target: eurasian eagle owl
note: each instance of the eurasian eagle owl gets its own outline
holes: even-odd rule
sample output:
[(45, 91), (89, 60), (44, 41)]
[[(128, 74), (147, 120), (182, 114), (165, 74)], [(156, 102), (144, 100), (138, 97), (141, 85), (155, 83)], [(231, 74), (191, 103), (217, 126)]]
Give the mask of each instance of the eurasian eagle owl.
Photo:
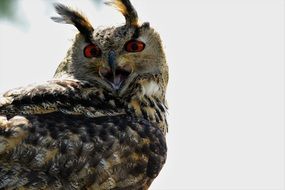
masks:
[(94, 28), (82, 14), (61, 4), (56, 4), (55, 8), (60, 17), (52, 17), (54, 21), (74, 25), (79, 31), (65, 58), (60, 64), (53, 79), (43, 84), (33, 85), (8, 91), (0, 97), (0, 189), (98, 189), (102, 190), (117, 189), (131, 190), (140, 189), (148, 189), (152, 182), (158, 175), (165, 162), (167, 150), (165, 136), (167, 130), (166, 113), (167, 108), (165, 96), (168, 79), (168, 70), (161, 40), (158, 33), (147, 23), (139, 24), (137, 12), (128, 0), (114, 0), (108, 3), (115, 6), (124, 15), (126, 23), (120, 27)]

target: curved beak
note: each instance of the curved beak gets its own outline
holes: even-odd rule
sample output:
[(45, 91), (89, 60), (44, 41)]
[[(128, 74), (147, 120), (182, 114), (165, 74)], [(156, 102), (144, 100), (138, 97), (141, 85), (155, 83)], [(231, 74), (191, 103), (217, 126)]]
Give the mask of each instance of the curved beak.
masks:
[(122, 86), (123, 82), (127, 79), (131, 72), (131, 69), (126, 67), (122, 68), (119, 65), (118, 67), (116, 52), (112, 50), (110, 51), (109, 51), (107, 59), (109, 67), (109, 69), (104, 72), (101, 72), (102, 75), (107, 82), (112, 86), (114, 90), (118, 90)]
[(117, 64), (116, 59), (116, 55), (115, 51), (111, 50), (108, 54), (108, 63), (113, 75), (113, 79), (115, 79), (116, 73)]

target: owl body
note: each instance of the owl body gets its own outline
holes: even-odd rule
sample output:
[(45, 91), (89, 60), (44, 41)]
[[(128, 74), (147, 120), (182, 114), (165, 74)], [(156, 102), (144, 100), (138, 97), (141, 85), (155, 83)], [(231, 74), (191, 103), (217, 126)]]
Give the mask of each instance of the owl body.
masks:
[(124, 26), (101, 29), (94, 29), (87, 19), (79, 13), (61, 4), (56, 4), (56, 9), (61, 17), (52, 18), (56, 21), (74, 25), (79, 31), (65, 58), (60, 64), (53, 79), (43, 84), (29, 86), (8, 91), (0, 99), (0, 189), (115, 189), (148, 189), (152, 182), (156, 178), (165, 162), (167, 150), (165, 136), (167, 130), (165, 93), (168, 79), (168, 71), (163, 50), (159, 36), (147, 23), (138, 24), (137, 14), (133, 7), (128, 0), (117, 0), (112, 2), (123, 14), (127, 20)]

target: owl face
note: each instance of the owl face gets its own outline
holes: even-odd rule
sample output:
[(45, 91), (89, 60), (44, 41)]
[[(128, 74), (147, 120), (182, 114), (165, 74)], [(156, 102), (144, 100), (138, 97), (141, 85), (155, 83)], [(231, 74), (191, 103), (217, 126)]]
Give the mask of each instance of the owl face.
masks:
[[(140, 25), (136, 23), (134, 24), (127, 24), (117, 27), (97, 28), (93, 29), (84, 25), (85, 29), (83, 32), (79, 29), (80, 33), (76, 35), (73, 45), (69, 51), (65, 60), (58, 70), (55, 76), (60, 77), (64, 75), (77, 79), (99, 84), (103, 86), (104, 88), (117, 94), (123, 95), (130, 85), (134, 85), (135, 83), (144, 81), (144, 83), (151, 82), (155, 78), (157, 85), (165, 86), (168, 78), (166, 61), (160, 37), (157, 32), (146, 23)], [(88, 22), (87, 26), (91, 26)], [(128, 23), (132, 23), (131, 21), (127, 22)]]

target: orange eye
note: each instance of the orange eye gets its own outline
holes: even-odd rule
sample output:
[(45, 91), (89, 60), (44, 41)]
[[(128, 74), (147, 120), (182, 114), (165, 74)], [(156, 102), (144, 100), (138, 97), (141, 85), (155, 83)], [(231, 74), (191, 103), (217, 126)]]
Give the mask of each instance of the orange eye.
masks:
[(137, 40), (132, 40), (128, 41), (125, 45), (125, 50), (128, 52), (140, 52), (144, 50), (145, 46), (146, 45), (142, 42)]
[(88, 58), (99, 57), (101, 56), (101, 51), (97, 46), (93, 44), (91, 44), (87, 45), (84, 49), (84, 56)]

